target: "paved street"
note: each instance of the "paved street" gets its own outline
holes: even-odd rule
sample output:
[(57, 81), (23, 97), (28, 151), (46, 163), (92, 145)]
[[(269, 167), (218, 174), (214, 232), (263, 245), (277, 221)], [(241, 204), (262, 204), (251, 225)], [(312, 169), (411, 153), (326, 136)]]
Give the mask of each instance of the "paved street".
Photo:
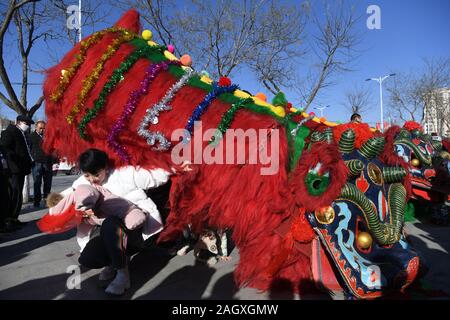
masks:
[[(20, 220), (29, 222), (25, 227), (14, 233), (0, 235), (0, 299), (106, 299), (111, 298), (103, 293), (102, 285), (98, 280), (99, 270), (81, 270), (81, 281), (80, 288), (68, 289), (67, 283), (71, 284), (71, 268), (78, 266), (79, 249), (76, 243), (74, 231), (58, 235), (47, 235), (39, 233), (35, 222), (46, 213), (46, 209), (35, 210), (29, 203), (25, 205)], [(158, 248), (149, 248), (132, 259), (130, 268), (132, 287), (121, 299), (327, 299), (331, 298), (323, 294), (319, 294), (299, 297), (288, 292), (260, 293), (253, 289), (247, 288), (235, 291), (232, 273), (239, 258), (237, 250), (232, 251), (233, 260), (227, 263), (221, 262), (212, 268), (201, 265), (196, 265), (192, 252), (182, 257), (168, 255), (166, 250)], [(430, 270), (424, 279), (433, 290), (443, 290), (450, 294), (450, 227), (440, 227), (417, 222), (407, 225), (407, 230), (416, 248), (422, 252), (428, 263)], [(56, 176), (54, 180), (53, 191), (61, 191), (71, 184), (75, 177), (71, 176)], [(342, 296), (335, 296), (334, 299), (342, 299)]]

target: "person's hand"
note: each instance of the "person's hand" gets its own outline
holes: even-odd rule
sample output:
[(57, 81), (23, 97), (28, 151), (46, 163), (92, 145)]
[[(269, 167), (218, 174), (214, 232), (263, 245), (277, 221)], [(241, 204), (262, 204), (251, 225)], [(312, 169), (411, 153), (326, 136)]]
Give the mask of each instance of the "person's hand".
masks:
[(83, 217), (86, 218), (90, 218), (95, 215), (94, 211), (92, 209), (88, 209), (83, 212)]
[(224, 262), (228, 262), (232, 260), (232, 257), (230, 256), (219, 256), (219, 260)]

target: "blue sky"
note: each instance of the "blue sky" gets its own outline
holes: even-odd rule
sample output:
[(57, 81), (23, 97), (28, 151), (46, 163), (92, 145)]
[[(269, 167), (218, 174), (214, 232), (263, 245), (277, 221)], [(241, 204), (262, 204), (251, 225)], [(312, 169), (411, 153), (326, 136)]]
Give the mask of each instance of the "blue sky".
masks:
[[(354, 71), (335, 76), (335, 85), (324, 90), (313, 106), (331, 106), (323, 112), (328, 119), (346, 121), (349, 116), (348, 112), (342, 105), (345, 99), (345, 93), (356, 86), (369, 87), (372, 92), (371, 110), (364, 115), (364, 120), (372, 124), (380, 118), (378, 84), (372, 81), (368, 82), (363, 81), (369, 77), (376, 77), (393, 72), (405, 72), (417, 70), (421, 67), (423, 58), (446, 57), (450, 56), (450, 18), (450, 0), (376, 0), (372, 1), (360, 0), (355, 0), (350, 2), (357, 5), (358, 13), (362, 17), (357, 26), (357, 31), (362, 33), (362, 41), (360, 45), (362, 51), (358, 59), (353, 62), (351, 66)], [(241, 87), (254, 93), (260, 91), (264, 92), (271, 98), (270, 94), (251, 76), (243, 70), (232, 77), (233, 82), (240, 83)], [(369, 30), (366, 26), (366, 19), (370, 16), (366, 12), (366, 8), (372, 4), (380, 6), (381, 12), (381, 30)], [(46, 48), (36, 47), (33, 56), (39, 57), (41, 65), (50, 66), (51, 62), (45, 56)], [(40, 86), (31, 86), (28, 95), (30, 103), (35, 101), (42, 93)], [(2, 105), (0, 111), (1, 115), (13, 119), (16, 115), (13, 111)], [(30, 82), (42, 82), (42, 74), (30, 73)], [(9, 62), (9, 68), (19, 71), (17, 64), (13, 62), (13, 56), (9, 56), (4, 58)], [(110, 18), (113, 23), (120, 15), (120, 11), (115, 11)], [(43, 107), (36, 113), (36, 118), (42, 118), (44, 114)], [(285, 90), (288, 99), (294, 95), (291, 91)], [(388, 103), (388, 99), (386, 91), (384, 103), (386, 109)], [(60, 48), (62, 54), (70, 48)], [(297, 5), (300, 1), (286, 1)], [(85, 30), (84, 37), (93, 30)], [(100, 29), (107, 26), (98, 25), (95, 29)], [(21, 81), (12, 76), (12, 81)], [(4, 92), (4, 88), (0, 87), (0, 91)], [(312, 1), (313, 7), (317, 1)], [(142, 27), (146, 28), (145, 22)]]

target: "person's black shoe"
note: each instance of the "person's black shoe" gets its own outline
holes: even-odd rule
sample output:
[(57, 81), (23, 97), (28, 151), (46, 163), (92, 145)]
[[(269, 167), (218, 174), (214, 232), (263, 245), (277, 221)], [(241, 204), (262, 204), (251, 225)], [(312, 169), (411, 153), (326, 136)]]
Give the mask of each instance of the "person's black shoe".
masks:
[(6, 221), (0, 228), (0, 233), (9, 233), (13, 232), (17, 230), (17, 228), (13, 222), (11, 221)]
[(23, 222), (18, 220), (19, 219), (17, 219), (13, 221), (14, 225), (19, 228), (24, 226), (28, 223), (27, 222)]

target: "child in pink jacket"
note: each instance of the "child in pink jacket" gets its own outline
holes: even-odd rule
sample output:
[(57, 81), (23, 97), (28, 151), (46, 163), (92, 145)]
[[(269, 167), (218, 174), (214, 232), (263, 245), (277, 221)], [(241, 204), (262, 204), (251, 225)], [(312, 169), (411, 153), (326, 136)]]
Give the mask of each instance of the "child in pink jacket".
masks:
[(146, 215), (144, 211), (131, 202), (125, 199), (112, 194), (110, 191), (99, 185), (93, 185), (81, 184), (71, 193), (62, 198), (55, 206), (49, 209), (49, 215), (55, 215), (64, 212), (73, 204), (76, 211), (83, 211), (85, 216), (91, 225), (99, 225), (103, 219), (109, 216), (115, 216), (123, 221), (127, 229), (133, 230), (141, 226), (146, 219)]

